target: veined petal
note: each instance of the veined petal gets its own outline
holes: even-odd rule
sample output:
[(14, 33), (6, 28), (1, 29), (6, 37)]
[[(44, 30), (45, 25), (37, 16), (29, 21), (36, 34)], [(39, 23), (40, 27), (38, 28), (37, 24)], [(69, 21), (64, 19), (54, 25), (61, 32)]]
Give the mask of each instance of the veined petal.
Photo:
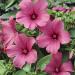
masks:
[(36, 38), (38, 39), (36, 39), (39, 46), (40, 47), (44, 48), (45, 47), (50, 43), (49, 38), (49, 37), (43, 34), (40, 35)]
[(62, 31), (59, 39), (60, 39), (61, 44), (65, 44), (70, 42), (71, 40), (69, 32), (65, 31)]
[(25, 56), (23, 55), (18, 55), (14, 58), (13, 63), (15, 66), (15, 67), (22, 68), (25, 63)]
[(72, 61), (68, 61), (68, 62), (63, 63), (61, 67), (61, 71), (64, 72), (64, 71), (67, 72), (73, 72), (74, 70), (73, 71), (73, 66), (71, 62)]
[(57, 41), (53, 40), (55, 41), (50, 41), (50, 44), (46, 47), (46, 51), (49, 53), (56, 54), (58, 51), (60, 47), (60, 41), (56, 40)]
[(33, 50), (29, 52), (28, 55), (25, 56), (25, 61), (29, 64), (35, 63), (37, 59), (37, 52), (34, 50)]

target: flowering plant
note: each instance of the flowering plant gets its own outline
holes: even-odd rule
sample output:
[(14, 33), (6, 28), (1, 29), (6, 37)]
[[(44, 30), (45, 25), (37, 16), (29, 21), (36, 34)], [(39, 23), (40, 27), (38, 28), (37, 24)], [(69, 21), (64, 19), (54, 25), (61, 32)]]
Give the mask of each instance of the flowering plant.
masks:
[[(69, 7), (65, 5), (61, 6), (56, 6), (61, 4), (58, 4), (54, 6), (53, 6), (52, 2), (49, 0), (21, 0), (20, 2), (13, 0), (4, 8), (6, 8), (5, 11), (9, 11), (11, 10), (10, 9), (18, 6), (18, 8), (16, 8), (16, 12), (14, 9), (10, 11), (12, 11), (14, 11), (15, 15), (11, 14), (5, 17), (8, 13), (4, 14), (1, 14), (0, 19), (0, 57), (0, 75), (48, 75), (75, 75), (75, 16), (75, 7)], [(1, 9), (2, 11), (2, 8)]]

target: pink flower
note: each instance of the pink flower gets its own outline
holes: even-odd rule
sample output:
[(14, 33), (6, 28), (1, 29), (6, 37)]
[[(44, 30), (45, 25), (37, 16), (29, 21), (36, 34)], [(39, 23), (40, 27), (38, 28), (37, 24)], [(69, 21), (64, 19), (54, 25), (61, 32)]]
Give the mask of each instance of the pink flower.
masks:
[(65, 44), (70, 42), (70, 36), (68, 32), (64, 30), (64, 26), (63, 22), (57, 19), (53, 20), (52, 22), (50, 21), (49, 21), (46, 26), (39, 28), (42, 33), (43, 34), (40, 34), (37, 38), (37, 42), (39, 46), (39, 47), (44, 48), (45, 46), (48, 53), (53, 53), (53, 54), (57, 53), (59, 48), (60, 48), (60, 44)]
[(38, 26), (42, 26), (41, 27), (46, 25), (47, 21), (49, 20), (49, 16), (46, 10), (46, 9), (48, 5), (47, 1), (45, 0), (34, 0), (34, 2), (31, 0), (22, 0), (20, 4), (19, 5), (21, 10), (16, 14), (16, 21), (20, 23), (20, 24), (24, 24), (24, 27), (28, 28), (33, 30), (34, 29)]
[(72, 10), (70, 8), (66, 8), (58, 6), (54, 7), (51, 9), (55, 11), (60, 11), (66, 13), (70, 12)]
[(71, 12), (75, 11), (75, 7), (74, 6), (71, 10)]
[(0, 44), (2, 42), (3, 34), (1, 30), (0, 31)]
[(53, 7), (52, 10), (64, 12), (66, 11), (66, 8), (58, 6), (57, 7)]
[(2, 26), (2, 30), (3, 38), (2, 38), (3, 40), (4, 50), (6, 46), (7, 47), (8, 44), (13, 42), (14, 39), (17, 34), (16, 27), (15, 29), (16, 23), (17, 22), (13, 19), (12, 15), (9, 19), (9, 22), (6, 22), (2, 20), (0, 22)]
[(3, 48), (3, 34), (1, 30), (0, 31), (0, 50), (4, 49)]
[(73, 72), (73, 67), (71, 61), (68, 61), (62, 64), (62, 53), (58, 52), (58, 53), (53, 55), (51, 60), (49, 64), (46, 66), (45, 71), (46, 72), (50, 74), (51, 75), (70, 75), (70, 72)]
[(24, 64), (28, 63), (29, 64), (35, 63), (37, 59), (37, 53), (35, 49), (32, 49), (32, 47), (35, 42), (34, 38), (32, 37), (28, 37), (23, 34), (19, 34), (15, 39), (14, 45), (10, 45), (7, 49), (7, 54), (10, 58), (14, 58), (13, 61), (13, 63), (16, 67), (21, 68), (25, 65)]

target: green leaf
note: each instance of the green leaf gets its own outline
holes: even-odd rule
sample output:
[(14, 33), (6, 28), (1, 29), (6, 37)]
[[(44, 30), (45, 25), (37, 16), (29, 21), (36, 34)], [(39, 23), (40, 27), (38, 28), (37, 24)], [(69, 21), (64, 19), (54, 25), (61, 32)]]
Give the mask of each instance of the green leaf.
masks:
[(75, 11), (71, 11), (70, 14), (75, 15)]
[(6, 7), (4, 8), (6, 9), (10, 7), (15, 4), (16, 0), (10, 0), (6, 1), (8, 2)]
[(2, 19), (9, 19), (10, 16), (13, 16), (15, 19), (15, 13), (11, 12), (10, 13), (6, 13), (1, 16), (0, 17)]
[(16, 29), (17, 31), (21, 31), (24, 27), (22, 25), (18, 24), (16, 24)]
[(26, 72), (30, 72), (31, 70), (31, 65), (30, 64), (26, 64), (23, 68), (24, 71)]
[(56, 12), (56, 11), (48, 9), (48, 14), (55, 14)]
[(67, 51), (66, 53), (63, 53), (63, 55), (62, 62), (66, 62), (69, 58)]
[(74, 75), (75, 75), (75, 71), (74, 73), (71, 74)]
[(40, 72), (36, 75), (48, 75), (44, 72)]
[(0, 75), (4, 75), (6, 71), (6, 66), (5, 68), (4, 61), (2, 60), (0, 60)]
[(39, 32), (36, 28), (36, 30), (30, 30), (26, 28), (24, 28), (20, 31), (23, 33), (24, 33), (29, 36), (36, 36), (40, 33)]
[(71, 28), (69, 31), (71, 35), (71, 38), (75, 38), (75, 28)]
[(0, 8), (1, 8), (5, 5), (3, 3), (0, 3)]
[(51, 56), (52, 55), (48, 55), (39, 60), (37, 64), (37, 68), (41, 70), (45, 70), (44, 69), (49, 62), (50, 62)]
[(20, 70), (18, 71), (13, 75), (26, 75), (26, 72), (22, 70)]

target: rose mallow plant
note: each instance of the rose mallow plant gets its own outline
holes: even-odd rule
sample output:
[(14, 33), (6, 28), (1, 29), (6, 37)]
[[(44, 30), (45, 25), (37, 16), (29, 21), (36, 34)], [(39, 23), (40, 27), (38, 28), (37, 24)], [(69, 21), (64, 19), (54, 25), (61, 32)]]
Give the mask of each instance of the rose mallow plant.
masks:
[[(18, 12), (15, 15), (13, 19), (13, 16), (11, 16), (9, 18), (5, 16), (7, 18), (4, 18), (4, 15), (0, 16), (0, 18), (2, 17), (5, 19), (0, 19), (0, 26), (1, 24), (0, 31), (0, 75), (38, 75), (71, 75), (71, 73), (74, 73), (74, 66), (75, 58), (74, 60), (75, 52), (75, 37), (73, 31), (75, 32), (75, 30), (71, 25), (71, 29), (66, 29), (66, 27), (69, 23), (74, 25), (73, 21), (69, 21), (73, 19), (74, 19), (74, 15), (75, 7), (70, 8), (68, 9), (61, 6), (56, 6), (52, 7), (53, 6), (49, 4), (50, 0), (21, 0), (19, 4)], [(5, 11), (7, 16), (11, 14), (12, 13), (8, 14), (8, 11), (12, 10), (17, 9), (15, 7), (17, 4), (16, 2), (20, 0), (10, 0), (11, 3), (5, 7), (6, 3), (0, 10)], [(4, 8), (4, 7), (9, 9), (3, 10), (1, 9)], [(0, 7), (3, 6), (3, 2), (0, 6)], [(62, 14), (64, 18), (64, 19), (61, 18)], [(12, 5), (14, 8), (15, 9), (12, 9)], [(9, 6), (11, 6), (11, 10), (10, 8)], [(50, 7), (52, 8), (50, 9), (49, 9)], [(1, 15), (3, 12), (0, 14)], [(61, 17), (60, 15), (61, 13)], [(68, 20), (67, 18), (68, 16)]]
[(23, 34), (21, 34), (17, 35), (17, 37), (15, 39), (14, 44), (16, 45), (9, 45), (7, 48), (7, 54), (10, 58), (14, 58), (13, 61), (13, 63), (16, 67), (21, 68), (25, 65), (24, 64), (28, 63), (29, 64), (35, 63), (37, 59), (37, 54), (36, 50), (32, 48), (33, 44), (35, 43), (35, 39), (32, 37), (28, 37)]
[(48, 74), (49, 72), (49, 75), (70, 75), (70, 72), (73, 72), (73, 67), (71, 61), (67, 61), (62, 64), (62, 53), (60, 52), (56, 53), (58, 54), (54, 54), (53, 53), (52, 58), (50, 62), (46, 67), (45, 70)]
[(70, 36), (69, 32), (65, 31), (64, 28), (64, 23), (60, 20), (56, 19), (54, 20), (51, 22), (52, 21), (48, 21), (47, 25), (43, 27), (39, 28), (42, 33), (42, 34), (39, 35), (36, 40), (37, 40), (37, 42), (39, 46), (39, 47), (44, 48), (46, 47), (47, 52), (50, 53), (54, 54), (57, 53), (60, 47), (60, 44), (65, 44), (69, 43), (71, 39), (70, 40)]
[(19, 3), (20, 10), (16, 15), (16, 21), (19, 23), (24, 25), (24, 27), (28, 28), (33, 30), (34, 29), (38, 26), (42, 26), (41, 27), (46, 25), (47, 21), (49, 20), (49, 16), (47, 12), (48, 2), (45, 0), (34, 0), (34, 2), (31, 0), (27, 0), (29, 1), (22, 0), (20, 4)]

